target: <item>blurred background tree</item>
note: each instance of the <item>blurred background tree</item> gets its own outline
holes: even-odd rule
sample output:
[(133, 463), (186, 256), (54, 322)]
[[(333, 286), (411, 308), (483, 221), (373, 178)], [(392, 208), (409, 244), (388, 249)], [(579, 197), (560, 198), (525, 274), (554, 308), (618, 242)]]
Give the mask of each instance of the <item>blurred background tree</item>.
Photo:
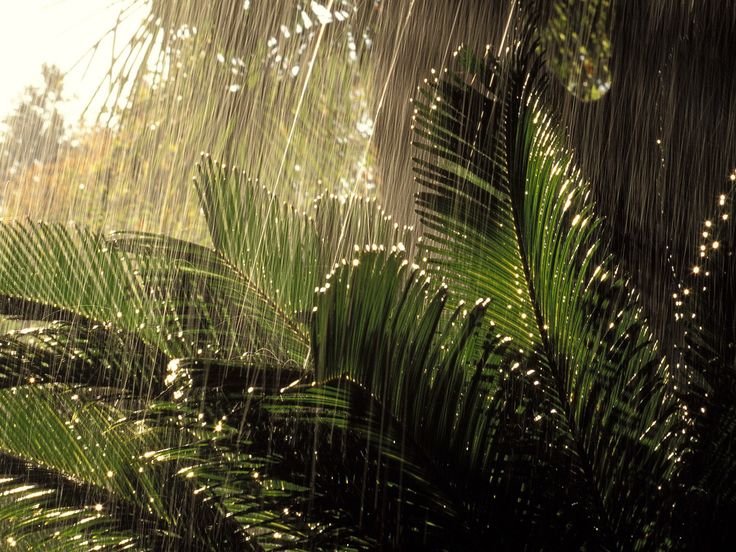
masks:
[(44, 64), (42, 70), (44, 84), (40, 87), (27, 85), (21, 102), (12, 113), (3, 120), (2, 146), (3, 170), (16, 170), (27, 167), (34, 163), (52, 163), (57, 159), (64, 144), (67, 133), (65, 121), (58, 107), (63, 101), (63, 73), (58, 67)]
[(557, 0), (546, 4), (546, 31), (542, 36), (542, 43), (547, 53), (547, 63), (566, 89), (578, 99), (587, 101), (600, 99), (608, 90), (611, 85), (610, 61), (611, 53), (610, 27), (612, 22), (612, 10), (610, 0), (593, 0), (589, 1), (571, 0)]

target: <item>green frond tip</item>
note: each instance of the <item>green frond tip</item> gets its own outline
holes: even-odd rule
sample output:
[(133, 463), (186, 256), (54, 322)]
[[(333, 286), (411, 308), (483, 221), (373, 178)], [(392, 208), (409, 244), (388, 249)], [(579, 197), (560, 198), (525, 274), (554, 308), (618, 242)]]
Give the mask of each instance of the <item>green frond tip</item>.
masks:
[[(661, 509), (652, 507), (652, 499), (666, 487), (677, 461), (680, 418), (668, 382), (668, 367), (645, 321), (636, 291), (606, 252), (603, 222), (595, 214), (588, 183), (583, 179), (564, 140), (564, 132), (546, 105), (538, 55), (522, 44), (511, 48), (506, 58), (487, 60), (481, 71), (468, 70), (449, 73), (443, 80), (425, 86), (415, 103), (415, 169), (421, 189), (415, 205), (427, 231), (425, 245), (429, 272), (446, 282), (457, 297), (466, 301), (490, 296), (486, 317), (490, 332), (507, 344), (515, 360), (507, 366), (501, 357), (490, 357), (489, 370), (498, 417), (503, 420), (505, 405), (514, 403), (519, 432), (506, 442), (518, 451), (528, 449), (548, 450), (549, 456), (529, 473), (567, 473), (545, 481), (535, 478), (522, 485), (531, 502), (570, 510), (584, 522), (573, 528), (568, 538), (585, 542), (612, 542), (627, 547), (650, 542)], [(492, 479), (513, 479), (503, 463), (486, 466)], [(524, 503), (523, 520), (536, 510)], [(570, 480), (564, 488), (554, 487), (554, 481)], [(478, 359), (485, 353), (479, 345), (473, 355)]]
[(402, 242), (409, 248), (409, 230), (398, 225), (372, 200), (352, 195), (345, 200), (331, 194), (323, 194), (313, 200), (305, 212), (299, 212), (253, 178), (234, 168), (230, 169), (205, 155), (197, 167), (197, 176), (194, 181), (215, 249), (240, 273), (263, 291), (287, 313), (301, 320), (310, 309), (313, 292), (333, 264), (350, 255), (355, 246), (362, 247), (367, 244), (390, 246)]

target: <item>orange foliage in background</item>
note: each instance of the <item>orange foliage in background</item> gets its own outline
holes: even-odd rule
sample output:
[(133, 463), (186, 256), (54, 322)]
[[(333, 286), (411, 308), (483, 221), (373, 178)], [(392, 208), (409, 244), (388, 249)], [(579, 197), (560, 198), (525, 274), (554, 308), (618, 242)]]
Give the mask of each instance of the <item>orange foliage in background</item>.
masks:
[(119, 229), (158, 232), (195, 240), (205, 240), (206, 230), (196, 204), (195, 192), (190, 180), (191, 175), (171, 173), (178, 154), (177, 146), (156, 131), (155, 125), (147, 121), (144, 108), (127, 112), (124, 126), (115, 129), (98, 126), (76, 128), (56, 155), (46, 160), (33, 159), (27, 163), (4, 168), (1, 193), (0, 213), (4, 219), (28, 218), (36, 220), (71, 222), (107, 231)]

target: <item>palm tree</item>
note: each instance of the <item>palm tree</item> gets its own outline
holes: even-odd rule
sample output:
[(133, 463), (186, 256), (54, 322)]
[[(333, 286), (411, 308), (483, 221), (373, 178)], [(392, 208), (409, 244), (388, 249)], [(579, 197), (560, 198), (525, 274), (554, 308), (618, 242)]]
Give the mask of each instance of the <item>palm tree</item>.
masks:
[[(6, 223), (0, 227), (0, 294), (3, 312), (19, 322), (0, 345), (0, 520), (0, 536), (8, 547), (55, 549), (215, 550), (424, 548), (481, 549), (489, 547), (639, 549), (685, 548), (697, 530), (680, 512), (684, 502), (699, 498), (715, 506), (714, 518), (733, 509), (734, 456), (728, 440), (708, 439), (717, 427), (733, 428), (734, 413), (710, 372), (669, 362), (647, 322), (635, 288), (607, 251), (605, 222), (597, 216), (588, 185), (565, 146), (564, 131), (546, 98), (542, 62), (530, 31), (522, 29), (500, 57), (457, 51), (453, 71), (425, 84), (414, 102), (415, 173), (422, 192), (415, 198), (425, 235), (397, 224), (371, 200), (319, 196), (304, 213), (286, 204), (242, 172), (202, 157), (195, 182), (213, 248), (156, 234), (121, 232), (106, 235), (58, 224)], [(690, 331), (688, 360), (699, 368), (722, 363), (706, 332)], [(690, 327), (696, 302), (684, 302), (682, 322)], [(716, 540), (730, 529), (714, 524)]]

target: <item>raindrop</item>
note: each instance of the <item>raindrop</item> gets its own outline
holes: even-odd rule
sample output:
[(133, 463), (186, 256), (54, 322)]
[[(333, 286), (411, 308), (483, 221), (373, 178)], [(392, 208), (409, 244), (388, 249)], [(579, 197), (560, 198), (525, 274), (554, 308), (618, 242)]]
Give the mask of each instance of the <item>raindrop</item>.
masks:
[(324, 6), (315, 1), (312, 1), (310, 6), (312, 11), (317, 18), (320, 24), (326, 24), (332, 22), (332, 15), (328, 9)]

